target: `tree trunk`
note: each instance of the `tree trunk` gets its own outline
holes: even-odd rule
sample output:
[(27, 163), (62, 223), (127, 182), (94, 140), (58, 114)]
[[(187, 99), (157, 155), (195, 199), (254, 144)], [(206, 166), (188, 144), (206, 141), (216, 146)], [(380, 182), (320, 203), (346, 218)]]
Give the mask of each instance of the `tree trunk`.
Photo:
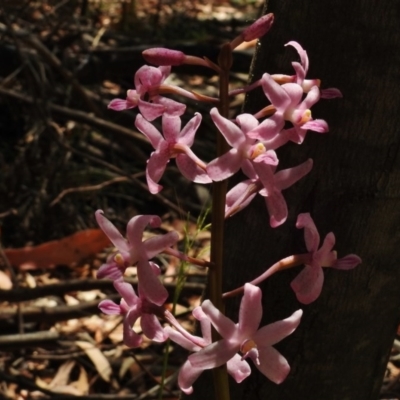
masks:
[[(352, 271), (325, 270), (325, 281), (321, 297), (307, 307), (298, 303), (289, 285), (302, 267), (281, 272), (262, 284), (264, 312), (262, 325), (286, 317), (299, 308), (305, 310), (301, 324), (294, 334), (276, 346), (289, 361), (292, 368), (287, 380), (280, 385), (273, 384), (255, 370), (240, 386), (232, 383), (231, 400), (377, 400), (400, 314), (400, 72), (400, 2), (396, 0), (382, 2), (362, 0), (303, 1), (285, 0), (270, 0), (266, 11), (275, 13), (275, 25), (262, 41), (253, 66), (254, 80), (264, 72), (293, 74), (290, 61), (297, 60), (296, 52), (283, 44), (295, 39), (307, 50), (310, 61), (309, 78), (322, 78), (321, 88), (338, 87), (343, 93), (344, 99), (322, 100), (312, 109), (313, 117), (327, 119), (331, 131), (323, 135), (309, 131), (303, 146), (287, 145), (279, 152), (280, 168), (295, 166), (310, 157), (314, 159), (314, 167), (310, 174), (283, 193), (289, 206), (289, 218), (282, 227), (271, 229), (264, 202), (260, 196), (248, 208), (226, 221), (225, 256), (225, 289), (230, 290), (254, 278), (279, 259), (305, 250), (302, 230), (295, 229), (295, 221), (299, 212), (310, 212), (323, 238), (330, 230), (336, 234), (338, 257), (355, 252), (364, 262)], [(195, 386), (191, 399), (212, 399), (210, 375), (205, 373)], [(246, 112), (257, 112), (266, 101), (260, 91), (250, 95), (246, 107)], [(236, 321), (239, 298), (227, 303), (228, 315)]]

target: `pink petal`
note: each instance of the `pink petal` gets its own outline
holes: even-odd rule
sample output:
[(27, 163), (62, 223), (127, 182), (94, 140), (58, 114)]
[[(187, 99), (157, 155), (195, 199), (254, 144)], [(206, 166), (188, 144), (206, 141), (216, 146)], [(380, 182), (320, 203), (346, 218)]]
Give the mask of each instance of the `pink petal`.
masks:
[(251, 337), (257, 330), (261, 320), (262, 314), (262, 309), (261, 300), (262, 296), (261, 289), (256, 286), (246, 283), (244, 286), (244, 294), (241, 301), (239, 313), (239, 318), (238, 329), (240, 337)]
[(321, 90), (321, 98), (328, 99), (338, 98), (342, 98), (343, 96), (343, 95), (339, 89), (335, 88), (327, 88)]
[(312, 158), (308, 160), (301, 164), (295, 167), (290, 168), (278, 171), (274, 176), (275, 182), (276, 187), (280, 190), (284, 190), (291, 186), (311, 171), (313, 164)]
[(316, 265), (314, 266), (310, 266), (306, 265), (296, 278), (291, 282), (291, 286), (294, 291), (299, 302), (305, 304), (309, 304), (317, 299), (321, 293), (324, 279), (324, 276), (322, 268)]
[(121, 306), (112, 301), (108, 299), (105, 300), (101, 301), (98, 306), (99, 308), (104, 314), (109, 315), (121, 315), (122, 313)]
[(260, 365), (256, 365), (259, 371), (274, 383), (279, 384), (283, 382), (286, 378), (290, 371), (290, 367), (287, 361), (277, 350), (272, 347), (265, 347), (258, 348), (259, 352)]
[(190, 181), (203, 184), (207, 184), (212, 182), (211, 178), (208, 175), (206, 171), (201, 168), (186, 154), (179, 154), (176, 158), (176, 163), (183, 176)]
[(155, 304), (160, 306), (164, 304), (168, 297), (168, 292), (158, 279), (158, 277), (154, 274), (148, 260), (140, 259), (137, 265), (137, 272), (139, 284), (141, 289), (141, 293), (151, 302)]
[(346, 256), (335, 261), (337, 262), (333, 265), (333, 268), (341, 270), (347, 270), (351, 269), (355, 267), (362, 262), (361, 258), (354, 254), (350, 254)]
[(283, 320), (275, 322), (271, 324), (265, 326), (259, 329), (252, 337), (256, 344), (258, 349), (271, 346), (279, 342), (288, 336), (293, 333), (300, 323), (301, 318), (303, 313), (302, 310), (298, 310), (289, 317)]
[(309, 66), (309, 62), (308, 58), (307, 53), (298, 42), (294, 41), (291, 41), (284, 45), (287, 46), (291, 46), (295, 48), (299, 55), (300, 56), (301, 64), (303, 67), (306, 73), (307, 73)]
[(108, 108), (109, 109), (111, 109), (115, 111), (120, 111), (133, 108), (137, 106), (126, 100), (117, 98), (118, 99), (114, 99), (109, 103)]
[(265, 198), (266, 204), (270, 218), (270, 226), (274, 228), (280, 226), (286, 221), (288, 213), (286, 202), (283, 196), (280, 191), (275, 190)]
[(160, 152), (157, 151), (152, 153), (147, 163), (146, 174), (146, 178), (150, 193), (155, 194), (159, 193), (164, 186), (158, 185), (158, 183), (165, 171), (167, 164), (169, 161), (169, 154), (164, 151)]
[(158, 149), (163, 141), (164, 141), (164, 139), (160, 132), (154, 127), (154, 125), (147, 121), (142, 115), (138, 114), (135, 121), (135, 125), (137, 129), (141, 132), (148, 138), (152, 145), (154, 149)]
[(201, 330), (204, 341), (207, 345), (211, 343), (212, 342), (211, 329), (211, 323), (207, 316), (202, 309), (200, 305), (192, 311), (192, 315), (200, 322)]
[(187, 360), (183, 365), (180, 370), (178, 377), (178, 384), (181, 390), (186, 394), (191, 394), (193, 391), (193, 384), (204, 370), (203, 368), (199, 368), (193, 367), (193, 365)]
[(105, 217), (103, 210), (97, 210), (95, 213), (95, 217), (98, 224), (103, 231), (118, 250), (125, 252), (130, 250), (128, 244), (116, 227)]
[(332, 266), (335, 262), (337, 257), (336, 256), (336, 252), (333, 252), (332, 250), (335, 244), (335, 237), (332, 231), (325, 236), (322, 246), (321, 246), (314, 256), (314, 259), (318, 262), (320, 266), (324, 267), (328, 267)]
[(246, 141), (245, 135), (239, 127), (231, 121), (221, 116), (217, 108), (214, 107), (210, 112), (211, 118), (226, 140), (231, 147), (237, 148)]
[(176, 231), (172, 231), (165, 234), (152, 237), (148, 239), (143, 242), (143, 247), (146, 255), (148, 259), (151, 259), (160, 253), (165, 249), (174, 245), (179, 241), (179, 235)]
[(207, 173), (211, 179), (215, 181), (219, 181), (227, 179), (239, 170), (241, 166), (242, 162), (242, 155), (234, 147), (226, 153), (210, 162), (207, 166)]
[(296, 224), (296, 228), (300, 229), (304, 228), (304, 237), (306, 245), (307, 250), (312, 253), (317, 252), (320, 241), (320, 236), (317, 229), (315, 224), (309, 213), (303, 213), (298, 215)]
[(317, 120), (311, 120), (302, 125), (301, 128), (304, 130), (311, 130), (320, 133), (325, 133), (329, 131), (329, 128), (327, 123), (326, 122), (326, 121), (319, 119), (315, 119)]
[(134, 309), (128, 312), (124, 319), (123, 326), (123, 340), (125, 345), (129, 347), (134, 348), (140, 347), (142, 340), (142, 336), (136, 333), (132, 328), (132, 327), (136, 321), (140, 316), (140, 310)]
[(204, 300), (201, 306), (203, 311), (207, 316), (210, 320), (212, 324), (220, 335), (224, 338), (228, 339), (232, 337), (235, 333), (237, 329), (236, 325), (227, 317), (218, 310), (209, 300)]
[(189, 340), (189, 338), (185, 337), (183, 334), (168, 326), (167, 325), (164, 329), (170, 340), (171, 340), (179, 345), (185, 349), (193, 352), (201, 350), (202, 347), (198, 345), (193, 341)]
[(141, 100), (138, 101), (138, 106), (140, 111), (145, 119), (149, 121), (152, 121), (157, 118), (163, 115), (166, 110), (166, 108), (164, 105), (156, 103), (151, 103)]
[(235, 354), (227, 363), (227, 370), (230, 375), (234, 378), (237, 383), (240, 383), (251, 374), (251, 369), (249, 365), (246, 360), (242, 359), (242, 358), (239, 354)]
[(202, 115), (199, 113), (195, 113), (195, 116), (191, 119), (189, 121), (182, 130), (179, 135), (179, 142), (188, 146), (192, 146), (196, 132), (202, 120)]
[(288, 94), (282, 87), (282, 86), (275, 82), (273, 78), (269, 74), (265, 73), (262, 78), (262, 87), (265, 94), (273, 105), (277, 108), (278, 111), (284, 112), (289, 105), (291, 104), (291, 100)]
[(296, 81), (297, 84), (302, 85), (306, 75), (306, 71), (304, 69), (302, 65), (297, 62), (292, 62), (292, 65), (295, 71), (296, 77), (297, 78)]
[(170, 115), (164, 114), (162, 118), (162, 127), (164, 136), (166, 141), (170, 143), (176, 143), (178, 140), (179, 135), (181, 128), (181, 121), (180, 117), (168, 116)]
[(167, 340), (168, 336), (164, 329), (161, 325), (156, 316), (152, 314), (148, 314), (144, 313), (141, 318), (141, 327), (145, 336), (157, 342), (163, 342)]
[(123, 272), (119, 266), (113, 260), (112, 262), (108, 262), (102, 265), (98, 270), (96, 275), (97, 279), (104, 279), (104, 278), (113, 280), (114, 281), (118, 279), (122, 279), (123, 277)]
[(114, 287), (125, 301), (130, 308), (135, 307), (135, 306), (139, 308), (141, 307), (141, 302), (139, 298), (136, 294), (132, 285), (126, 282), (122, 281), (115, 281), (114, 283)]
[(186, 105), (184, 105), (184, 104), (168, 98), (160, 96), (158, 96), (152, 100), (159, 105), (161, 105), (164, 107), (164, 111), (168, 116), (173, 117), (178, 117), (184, 114), (186, 110)]
[(313, 86), (307, 94), (306, 98), (303, 100), (302, 105), (304, 108), (305, 109), (310, 109), (315, 103), (319, 101), (320, 97), (320, 91), (318, 87), (317, 86)]
[(254, 128), (246, 134), (249, 138), (256, 139), (263, 141), (267, 141), (273, 139), (283, 128), (285, 123), (283, 115), (281, 112), (277, 112), (270, 117), (266, 119), (258, 126)]
[(159, 227), (162, 221), (160, 217), (155, 215), (138, 215), (132, 218), (131, 218), (127, 225), (127, 237), (131, 247), (139, 249), (143, 247), (142, 239), (145, 228), (149, 225), (152, 227)]
[(162, 83), (165, 78), (163, 75), (161, 68), (157, 68), (152, 66), (144, 65), (139, 68), (135, 74), (134, 81), (135, 87), (138, 92), (142, 95), (146, 93), (151, 86), (158, 85)]
[(234, 215), (230, 213), (235, 209), (234, 213), (238, 212), (247, 206), (256, 195), (258, 193), (249, 193), (248, 190), (253, 181), (247, 180), (242, 182), (241, 182), (235, 186), (227, 193), (226, 197), (226, 201), (225, 214)]
[(192, 365), (196, 368), (207, 369), (211, 369), (219, 366), (224, 364), (233, 357), (238, 350), (239, 350), (239, 346), (237, 344), (233, 344), (227, 340), (219, 340), (221, 341), (214, 342), (200, 351), (189, 356), (188, 359)]
[(243, 132), (246, 133), (254, 129), (259, 125), (259, 122), (253, 115), (246, 113), (237, 116), (236, 119), (237, 122)]

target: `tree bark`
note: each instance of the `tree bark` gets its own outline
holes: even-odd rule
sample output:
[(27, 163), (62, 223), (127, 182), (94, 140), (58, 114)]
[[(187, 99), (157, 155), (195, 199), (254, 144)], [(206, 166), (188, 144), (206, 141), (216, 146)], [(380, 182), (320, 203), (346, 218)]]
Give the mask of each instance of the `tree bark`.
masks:
[[(331, 131), (323, 135), (309, 131), (303, 146), (287, 145), (279, 153), (279, 169), (294, 166), (310, 157), (314, 160), (314, 167), (310, 174), (283, 193), (289, 206), (289, 218), (283, 226), (273, 229), (269, 227), (269, 219), (263, 200), (259, 195), (248, 208), (226, 221), (225, 256), (225, 289), (230, 290), (254, 278), (279, 259), (305, 250), (302, 230), (295, 229), (297, 214), (310, 211), (322, 237), (331, 230), (336, 234), (338, 257), (355, 252), (364, 262), (352, 271), (325, 270), (325, 280), (321, 298), (306, 307), (298, 303), (289, 285), (302, 267), (281, 272), (262, 284), (264, 313), (262, 325), (284, 318), (301, 307), (305, 312), (297, 332), (276, 346), (289, 361), (292, 369), (286, 381), (279, 386), (271, 383), (255, 369), (250, 377), (238, 386), (232, 382), (231, 400), (374, 400), (378, 398), (387, 360), (400, 318), (400, 84), (400, 31), (399, 27), (400, 1), (345, 0), (317, 1), (270, 0), (266, 11), (275, 13), (275, 25), (262, 41), (251, 72), (257, 80), (264, 72), (293, 74), (290, 61), (297, 60), (296, 52), (283, 44), (295, 39), (307, 50), (310, 61), (309, 78), (322, 78), (322, 88), (337, 87), (343, 92), (344, 99), (324, 100), (312, 108), (313, 118), (327, 119)], [(210, 374), (205, 373), (195, 386), (191, 399), (212, 399)], [(246, 112), (257, 112), (266, 101), (263, 94), (259, 91), (249, 95)], [(227, 314), (236, 322), (239, 298), (227, 302)]]

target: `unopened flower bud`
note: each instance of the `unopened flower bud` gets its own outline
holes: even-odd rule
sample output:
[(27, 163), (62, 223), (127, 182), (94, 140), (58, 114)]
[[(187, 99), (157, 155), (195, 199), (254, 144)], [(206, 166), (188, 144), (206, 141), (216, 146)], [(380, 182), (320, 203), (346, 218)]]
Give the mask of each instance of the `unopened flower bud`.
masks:
[(184, 63), (186, 56), (183, 52), (177, 50), (173, 50), (165, 48), (153, 48), (145, 50), (142, 54), (145, 60), (150, 63), (159, 66), (176, 66), (181, 65)]
[(245, 42), (251, 41), (259, 38), (265, 35), (270, 29), (274, 20), (274, 13), (270, 13), (265, 15), (257, 20), (251, 25), (244, 30), (242, 34)]

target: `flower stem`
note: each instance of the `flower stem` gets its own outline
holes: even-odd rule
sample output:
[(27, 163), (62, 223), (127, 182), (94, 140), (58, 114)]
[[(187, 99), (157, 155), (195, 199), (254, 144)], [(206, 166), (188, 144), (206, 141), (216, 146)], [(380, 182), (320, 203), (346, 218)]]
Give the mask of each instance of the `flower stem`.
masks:
[[(283, 259), (274, 264), (269, 268), (262, 274), (250, 282), (248, 282), (254, 285), (257, 285), (277, 272), (294, 267), (300, 265), (305, 264), (310, 261), (310, 253), (303, 254), (299, 254), (290, 256)], [(244, 290), (244, 286), (239, 287), (229, 292), (224, 292), (222, 296), (225, 300), (225, 298), (233, 297), (237, 295), (242, 294)]]
[[(223, 257), (223, 240), (225, 213), (225, 206), (227, 187), (227, 181), (213, 182), (212, 209), (211, 246), (211, 261), (216, 267), (209, 270), (209, 296), (212, 303), (224, 314), (224, 303), (222, 297)], [(221, 49), (218, 60), (218, 64), (221, 69), (219, 78), (220, 86), (220, 96), (219, 111), (222, 116), (227, 118), (229, 113), (229, 72), (232, 62), (232, 51), (228, 42)], [(222, 400), (230, 400), (228, 378), (226, 365), (220, 367), (213, 369), (214, 381), (215, 399)], [(217, 158), (228, 151), (228, 146), (222, 134), (218, 134), (217, 139)], [(219, 335), (213, 329), (213, 341), (220, 339)]]

